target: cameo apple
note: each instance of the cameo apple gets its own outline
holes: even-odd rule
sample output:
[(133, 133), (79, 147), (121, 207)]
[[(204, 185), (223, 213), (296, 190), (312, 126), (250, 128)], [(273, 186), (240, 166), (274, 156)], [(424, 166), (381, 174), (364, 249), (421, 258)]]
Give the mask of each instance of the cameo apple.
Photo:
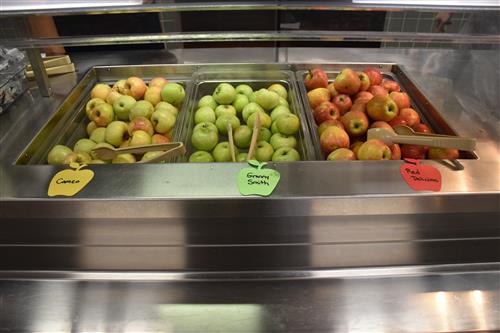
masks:
[(356, 160), (356, 156), (355, 156), (354, 152), (347, 148), (338, 148), (332, 152), (327, 156), (327, 160)]
[(54, 165), (63, 164), (64, 161), (69, 154), (73, 153), (73, 151), (69, 148), (63, 145), (55, 145), (49, 152), (47, 157), (48, 163)]
[(180, 107), (185, 97), (185, 91), (182, 85), (178, 84), (179, 83), (168, 82), (168, 83), (164, 85), (161, 91), (161, 96), (163, 101), (167, 102), (178, 108), (179, 107)]

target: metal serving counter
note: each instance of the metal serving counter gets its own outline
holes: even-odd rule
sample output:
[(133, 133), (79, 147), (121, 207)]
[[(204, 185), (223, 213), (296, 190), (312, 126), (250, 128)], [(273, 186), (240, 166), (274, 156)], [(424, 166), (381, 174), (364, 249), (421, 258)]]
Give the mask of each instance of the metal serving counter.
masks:
[[(500, 287), (499, 165), (498, 94), (492, 108), (490, 88), (499, 89), (498, 51), (405, 50), (385, 49), (249, 49), (185, 49), (174, 52), (129, 52), (90, 58), (84, 54), (73, 56), (79, 72), (51, 78), (54, 96), (42, 99), (34, 87), (0, 117), (1, 198), (0, 269), (0, 327), (23, 331), (100, 330), (137, 331), (302, 331), (458, 331), (499, 329)], [(46, 192), (49, 179), (60, 167), (45, 165), (13, 165), (14, 161), (53, 114), (87, 68), (94, 65), (168, 63), (178, 59), (184, 63), (228, 62), (281, 63), (364, 62), (391, 62), (401, 64), (458, 134), (477, 138), (477, 160), (459, 160), (465, 169), (457, 171), (431, 160), (443, 175), (443, 187), (440, 193), (415, 193), (399, 178), (399, 161), (349, 165), (316, 161), (273, 165), (282, 175), (281, 183), (270, 198), (240, 197), (232, 176), (242, 167), (238, 164), (219, 164), (208, 167), (193, 164), (100, 166), (92, 183), (74, 199), (48, 198)], [(178, 319), (189, 315), (191, 324)]]

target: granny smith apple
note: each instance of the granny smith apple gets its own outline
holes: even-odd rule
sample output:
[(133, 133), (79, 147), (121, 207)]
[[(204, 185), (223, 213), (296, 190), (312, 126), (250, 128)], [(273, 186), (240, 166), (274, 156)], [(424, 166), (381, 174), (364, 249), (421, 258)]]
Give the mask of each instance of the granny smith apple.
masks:
[(256, 102), (258, 104), (263, 108), (266, 110), (270, 110), (277, 106), (279, 103), (279, 97), (280, 97), (276, 92), (267, 90), (263, 88), (255, 92)]
[(271, 161), (274, 151), (274, 150), (271, 144), (265, 141), (259, 141), (256, 146), (255, 153), (255, 159), (261, 162), (267, 161)]
[[(232, 161), (229, 142), (225, 141), (216, 145), (216, 146), (212, 152), (215, 162), (230, 162)], [(238, 148), (234, 146), (235, 155), (239, 154), (238, 149)]]
[(276, 123), (276, 128), (278, 132), (286, 135), (292, 135), (298, 132), (298, 131), (300, 127), (300, 122), (299, 118), (295, 115), (290, 113), (291, 114), (284, 114), (278, 117), (277, 118), (274, 123)]
[(122, 120), (125, 121), (129, 120), (129, 115), (130, 109), (135, 105), (136, 101), (133, 97), (126, 95), (122, 95), (115, 100), (113, 104), (113, 109), (118, 120)]
[(256, 103), (256, 94), (257, 93), (253, 92), (248, 96), (250, 102), (252, 103)]
[(176, 107), (180, 107), (184, 99), (185, 95), (185, 91), (182, 85), (181, 85), (177, 83), (169, 82), (163, 86), (161, 93), (162, 100), (171, 104)]
[(218, 118), (222, 115), (226, 115), (227, 114), (236, 116), (237, 114), (235, 107), (234, 107), (231, 105), (219, 105), (215, 110), (215, 114), (217, 119)]
[(211, 95), (205, 95), (199, 100), (198, 104), (198, 108), (200, 108), (206, 106), (207, 106), (213, 109), (214, 110), (218, 105), (213, 96)]
[(256, 112), (252, 114), (247, 118), (247, 125), (253, 129), (256, 118), (257, 114), (259, 114), (260, 123), (261, 127), (268, 128), (270, 128), (272, 123), (271, 117), (266, 113), (264, 112)]
[(205, 151), (197, 151), (192, 154), (191, 154), (189, 158), (189, 162), (193, 163), (203, 163), (214, 162), (214, 158), (213, 157), (209, 152)]
[(277, 117), (283, 114), (287, 113), (291, 113), (290, 109), (287, 106), (279, 105), (273, 109), (270, 114), (272, 121), (275, 121)]
[(278, 130), (276, 121), (275, 121), (271, 123), (273, 124), (271, 126), (270, 130), (271, 128), (271, 133), (274, 134), (279, 133), (279, 130)]
[(235, 99), (232, 104), (238, 114), (241, 114), (243, 109), (249, 102), (249, 100), (247, 96), (242, 94), (237, 94)]
[(73, 153), (73, 152), (69, 147), (62, 145), (55, 145), (49, 152), (48, 157), (47, 159), (49, 164), (54, 165), (63, 164), (63, 163), (67, 156)]
[(231, 128), (232, 126), (233, 131), (240, 126), (240, 122), (238, 118), (233, 115), (227, 114), (225, 115), (221, 115), (221, 116), (217, 118), (215, 125), (216, 125), (218, 130), (220, 134), (226, 135), (228, 134), (226, 124), (230, 122)]
[(248, 97), (253, 93), (253, 90), (249, 85), (245, 84), (239, 84), (235, 89), (238, 94), (242, 94)]
[(214, 130), (210, 125), (216, 126), (213, 123), (204, 122), (197, 125), (197, 128), (195, 128), (191, 136), (191, 142), (196, 149), (206, 151), (210, 151), (217, 145), (218, 141), (218, 134), (217, 129)]
[(270, 139), (270, 143), (273, 147), (276, 150), (280, 148), (285, 147), (295, 148), (297, 145), (297, 141), (295, 137), (291, 135), (290, 136), (284, 135), (280, 133), (276, 133), (275, 135), (274, 133)]
[(222, 83), (218, 85), (214, 91), (213, 96), (215, 100), (218, 104), (230, 104), (235, 100), (236, 96), (236, 91), (234, 87), (230, 84), (228, 83)]
[(90, 153), (92, 149), (96, 144), (97, 143), (89, 139), (84, 138), (77, 141), (74, 146), (73, 149), (74, 152), (81, 152)]
[(264, 112), (264, 110), (261, 106), (256, 103), (252, 102), (250, 102), (243, 108), (242, 113), (243, 120), (246, 122), (249, 116), (257, 111)]
[(96, 143), (100, 143), (105, 142), (105, 138), (106, 128), (102, 127), (98, 127), (100, 128), (97, 128), (92, 132), (90, 136), (90, 140), (94, 141)]
[(248, 157), (248, 153), (239, 153), (236, 157), (236, 161), (239, 162), (244, 162), (246, 161)]
[(287, 100), (281, 97), (280, 96), (278, 105), (282, 105), (288, 107), (289, 107), (289, 104)]
[(211, 107), (207, 106), (202, 106), (195, 112), (194, 116), (194, 120), (195, 124), (198, 124), (202, 122), (208, 122), (215, 123), (216, 119), (216, 115), (214, 111)]
[(203, 127), (207, 127), (211, 130), (218, 134), (218, 129), (214, 123), (207, 122), (203, 122), (198, 124), (194, 127), (193, 132), (197, 130), (199, 128)]
[(276, 93), (281, 97), (286, 100), (288, 96), (288, 94), (287, 90), (283, 85), (276, 83), (277, 84), (272, 84), (272, 85), (268, 87), (268, 90)]
[(257, 141), (265, 141), (269, 142), (272, 135), (271, 131), (267, 128), (263, 127), (261, 127), (257, 138)]
[(275, 151), (272, 157), (272, 161), (274, 162), (287, 161), (300, 161), (300, 155), (294, 148), (288, 147), (281, 147)]
[(250, 145), (252, 134), (252, 129), (246, 125), (242, 125), (235, 129), (233, 133), (234, 141), (235, 145), (239, 148), (248, 148)]
[(150, 118), (154, 111), (154, 106), (148, 101), (143, 100), (139, 100), (130, 108), (129, 115), (129, 120), (132, 120), (133, 118), (141, 116), (150, 119)]

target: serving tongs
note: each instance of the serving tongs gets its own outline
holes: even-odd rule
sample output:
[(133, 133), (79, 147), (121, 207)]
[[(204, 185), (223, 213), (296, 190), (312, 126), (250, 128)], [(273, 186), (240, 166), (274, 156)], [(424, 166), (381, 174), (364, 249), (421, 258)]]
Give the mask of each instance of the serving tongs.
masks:
[(139, 154), (152, 151), (164, 151), (164, 153), (153, 158), (148, 160), (143, 161), (139, 161), (136, 163), (155, 163), (166, 160), (168, 158), (184, 155), (186, 151), (184, 144), (181, 142), (173, 142), (171, 143), (153, 144), (149, 145), (130, 147), (122, 148), (118, 148), (100, 147), (92, 149), (92, 151), (97, 158), (104, 160), (110, 160), (119, 154), (129, 153), (134, 154)]
[(403, 125), (394, 126), (395, 133), (383, 128), (373, 128), (368, 130), (367, 135), (367, 139), (378, 139), (384, 142), (385, 144), (390, 145), (397, 143), (404, 144), (408, 144), (428, 146), (442, 148), (448, 148), (466, 151), (472, 151), (475, 149), (476, 139), (468, 138), (436, 134), (431, 134), (414, 132), (414, 130), (407, 126)]

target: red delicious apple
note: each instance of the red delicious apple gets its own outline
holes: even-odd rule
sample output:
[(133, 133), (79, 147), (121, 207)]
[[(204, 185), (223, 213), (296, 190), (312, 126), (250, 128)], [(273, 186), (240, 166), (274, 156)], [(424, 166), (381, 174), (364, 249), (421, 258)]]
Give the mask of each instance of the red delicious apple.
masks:
[(371, 124), (370, 128), (383, 128), (388, 130), (394, 133), (394, 129), (392, 128), (390, 124), (384, 121), (376, 121)]
[(317, 68), (309, 71), (304, 80), (304, 83), (308, 91), (311, 90), (318, 88), (327, 88), (328, 84), (328, 78), (327, 74), (321, 69)]
[(391, 160), (400, 160), (401, 158), (401, 149), (399, 145), (400, 144), (394, 144), (389, 147), (391, 151)]
[(421, 123), (418, 124), (414, 126), (416, 127), (412, 128), (417, 132), (422, 133), (433, 133), (429, 126), (425, 124)]
[(389, 95), (390, 98), (397, 104), (399, 109), (409, 108), (411, 106), (410, 101), (410, 99), (407, 93), (403, 92), (392, 91)]
[(355, 95), (354, 98), (354, 103), (361, 102), (367, 103), (370, 100), (375, 96), (371, 93), (367, 91), (361, 91)]
[(369, 89), (368, 91), (374, 96), (378, 96), (379, 95), (384, 96), (388, 96), (388, 90), (383, 87), (379, 85), (372, 85)]
[(327, 88), (330, 93), (331, 98), (333, 98), (339, 94), (335, 88), (334, 82), (332, 82), (328, 84)]
[(430, 147), (428, 151), (428, 158), (431, 159), (448, 159), (450, 160), (459, 158), (459, 152), (457, 149), (441, 148), (434, 147)]
[(383, 87), (390, 92), (394, 92), (394, 91), (398, 92), (400, 91), (400, 87), (398, 83), (392, 80), (383, 80), (382, 83), (382, 87)]
[(337, 106), (339, 110), (341, 115), (345, 114), (352, 106), (352, 102), (350, 97), (347, 95), (343, 94), (339, 94), (333, 98), (333, 103)]
[(424, 146), (416, 145), (403, 144), (402, 146), (401, 144), (401, 155), (404, 160), (404, 158), (421, 159), (425, 159), (426, 152), (426, 148)]
[(320, 137), (321, 135), (326, 128), (331, 126), (335, 126), (345, 130), (345, 129), (341, 121), (337, 120), (330, 119), (321, 123), (318, 128), (318, 133)]
[(313, 90), (312, 90), (307, 93), (309, 102), (311, 107), (314, 109), (318, 106), (323, 102), (330, 101), (330, 94), (327, 88), (317, 88)]
[(398, 114), (398, 107), (390, 97), (386, 96), (376, 96), (370, 100), (367, 104), (367, 113), (371, 119), (376, 121), (380, 120), (388, 122), (395, 118)]
[(323, 132), (320, 137), (320, 141), (321, 147), (324, 153), (327, 154), (331, 153), (334, 150), (340, 148), (349, 148), (349, 137), (347, 133), (342, 129), (336, 126), (331, 126), (326, 128)]
[(370, 81), (369, 77), (366, 73), (362, 72), (358, 72), (358, 76), (360, 80), (361, 83), (359, 91), (367, 91), (370, 86)]
[(398, 117), (400, 117), (406, 120), (408, 126), (412, 127), (412, 128), (419, 124), (420, 122), (420, 117), (419, 115), (414, 109), (410, 108), (403, 108), (402, 110), (401, 108)]
[(314, 111), (313, 115), (317, 124), (319, 125), (320, 124), (327, 120), (335, 120), (339, 118), (340, 117), (340, 113), (336, 105), (330, 102), (326, 101), (322, 103), (314, 110)]
[(365, 68), (363, 72), (367, 74), (369, 78), (371, 85), (380, 85), (381, 81), (382, 83), (382, 78), (383, 78), (381, 73), (377, 68), (373, 67)]
[(350, 68), (345, 68), (336, 76), (334, 83), (335, 88), (339, 93), (343, 93), (349, 95), (355, 94), (359, 91), (361, 84), (358, 74)]
[(350, 111), (340, 118), (343, 124), (345, 129), (349, 135), (354, 137), (356, 136), (360, 136), (365, 134), (367, 130), (369, 125), (369, 121), (365, 113), (358, 111)]
[(365, 142), (360, 146), (357, 152), (357, 158), (360, 160), (387, 160), (391, 159), (392, 154), (390, 148), (381, 141), (376, 139), (372, 139)]
[(400, 116), (398, 116), (396, 117), (390, 121), (389, 120), (389, 125), (393, 127), (397, 125), (408, 125), (406, 119)]

